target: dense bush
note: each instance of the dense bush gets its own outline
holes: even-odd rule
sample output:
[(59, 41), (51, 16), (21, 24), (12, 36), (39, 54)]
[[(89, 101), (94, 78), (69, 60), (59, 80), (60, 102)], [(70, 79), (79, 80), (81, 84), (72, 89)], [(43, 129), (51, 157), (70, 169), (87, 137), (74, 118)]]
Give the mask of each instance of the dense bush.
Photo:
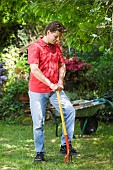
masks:
[[(113, 95), (113, 67), (113, 57), (112, 57), (109, 55), (105, 55), (101, 57), (95, 62), (92, 62), (92, 66), (88, 73), (87, 72), (87, 76), (90, 81), (90, 83), (92, 82), (95, 84), (91, 87), (93, 87), (93, 89), (97, 95), (98, 96), (102, 97), (110, 95)], [(113, 96), (111, 97), (112, 99), (113, 97)]]
[[(78, 58), (79, 57), (74, 56), (73, 58), (65, 59), (66, 69), (65, 84), (65, 88), (66, 90), (73, 91), (74, 89), (76, 90), (80, 90), (80, 88), (85, 89), (86, 87), (88, 91), (87, 83), (86, 81), (87, 79), (86, 74), (90, 68), (91, 66), (91, 64), (90, 63), (86, 63), (85, 61)], [(68, 86), (69, 84), (69, 88)]]
[(0, 100), (0, 117), (6, 118), (9, 117), (16, 117), (24, 113), (25, 103), (22, 103), (19, 99), (19, 94), (27, 93), (28, 91), (28, 85), (29, 71), (29, 67), (27, 61), (27, 55), (21, 55), (19, 53), (19, 49), (14, 47), (15, 46), (11, 46), (9, 47), (4, 49), (3, 53), (1, 55), (2, 60), (5, 61), (5, 67), (7, 70), (7, 77), (8, 79), (4, 86), (4, 92), (5, 92), (2, 98), (2, 100)]
[(75, 55), (73, 58), (65, 59), (66, 69), (66, 76), (65, 78), (66, 80), (76, 82), (76, 80), (80, 80), (89, 69), (91, 66), (91, 64), (88, 64), (83, 60), (78, 59)]

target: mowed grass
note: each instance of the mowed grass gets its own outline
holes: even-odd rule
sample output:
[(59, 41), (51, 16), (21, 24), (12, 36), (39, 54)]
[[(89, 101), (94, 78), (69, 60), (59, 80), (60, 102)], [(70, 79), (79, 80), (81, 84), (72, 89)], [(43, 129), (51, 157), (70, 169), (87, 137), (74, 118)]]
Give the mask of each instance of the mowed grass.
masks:
[(58, 137), (55, 136), (55, 127), (54, 122), (51, 120), (45, 122), (45, 146), (46, 154), (45, 156), (46, 162), (40, 163), (33, 163), (34, 158), (35, 154), (34, 144), (33, 140), (32, 125), (12, 124), (8, 124), (4, 121), (0, 121), (0, 170), (113, 170), (113, 124), (111, 124), (107, 125), (101, 122), (100, 122), (97, 130), (96, 133), (90, 136), (85, 135), (87, 136), (80, 137), (80, 128), (79, 121), (76, 122), (75, 131), (75, 139), (73, 139), (72, 143), (74, 148), (75, 148), (81, 153), (81, 157), (77, 158), (73, 156), (73, 161), (69, 164), (65, 164), (64, 161), (64, 156), (59, 154), (60, 144), (60, 136)]

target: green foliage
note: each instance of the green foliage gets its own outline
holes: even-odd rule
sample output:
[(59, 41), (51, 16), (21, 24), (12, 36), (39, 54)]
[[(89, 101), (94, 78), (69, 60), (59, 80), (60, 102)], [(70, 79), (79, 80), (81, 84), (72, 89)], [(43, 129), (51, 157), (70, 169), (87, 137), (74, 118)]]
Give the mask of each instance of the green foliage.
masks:
[(78, 100), (82, 100), (80, 99), (87, 100), (91, 100), (95, 98), (96, 98), (98, 97), (94, 94), (96, 93), (88, 89), (87, 90), (82, 87), (84, 86), (80, 87), (77, 91), (76, 89), (74, 90), (72, 91), (74, 92), (67, 90), (69, 91), (65, 90), (65, 92), (66, 94), (71, 101)]
[[(16, 120), (17, 117), (23, 114), (24, 114), (24, 112), (25, 104), (21, 102), (18, 100), (18, 95), (16, 98), (12, 92), (11, 94), (11, 90), (8, 90), (9, 93), (5, 94), (2, 99), (1, 101), (0, 99), (0, 117), (1, 119), (5, 119), (5, 121), (8, 117), (9, 118), (13, 120)], [(13, 89), (12, 90), (13, 92)]]
[(25, 78), (27, 81), (29, 74), (29, 66), (27, 60), (27, 55), (24, 55), (26, 54), (20, 56), (19, 51), (19, 49), (13, 46), (8, 47), (10, 48), (4, 48), (4, 50), (2, 54), (1, 52), (1, 57), (2, 61), (4, 61), (6, 65), (6, 67), (8, 71), (8, 82), (6, 84), (7, 86), (12, 82), (22, 78)]
[(41, 1), (43, 0), (37, 1), (36, 0), (28, 1), (27, 0), (17, 1), (11, 0), (10, 3), (6, 1), (2, 0), (1, 3), (2, 4), (0, 9), (2, 16), (1, 14), (0, 18), (2, 25), (10, 25), (14, 23), (18, 23), (15, 25), (27, 25), (31, 23), (32, 24), (36, 23), (36, 24), (40, 23), (44, 26), (49, 22), (53, 20), (59, 20), (66, 26), (68, 31), (67, 32), (65, 38), (65, 44), (71, 47), (72, 48), (73, 47), (80, 51), (86, 52), (87, 51), (92, 51), (93, 47), (95, 46), (100, 49), (99, 50), (104, 52), (107, 49), (109, 54), (113, 54), (112, 39), (112, 8), (113, 10), (112, 0), (105, 0), (107, 1), (99, 0), (93, 0), (95, 1), (88, 0), (84, 1), (74, 0), (63, 1), (59, 0), (53, 1), (50, 0), (46, 1)]
[(28, 3), (28, 1), (26, 0), (17, 1), (13, 0), (8, 1), (4, 0), (1, 0), (0, 13), (1, 11), (0, 20), (0, 24), (1, 22), (4, 26), (5, 25), (9, 23), (13, 24), (14, 23), (18, 23), (23, 22), (22, 18), (20, 16), (21, 13), (25, 8)]
[(23, 114), (24, 114), (25, 104), (26, 103), (21, 102), (19, 99), (19, 95), (22, 94), (27, 94), (28, 92), (28, 81), (24, 79), (19, 79), (19, 80), (11, 82), (11, 84), (7, 87), (4, 95), (3, 96), (2, 100), (0, 100), (0, 117), (3, 117), (4, 119), (9, 118), (14, 120), (15, 119), (16, 121), (16, 118)]
[(0, 102), (0, 116), (3, 117), (11, 117), (15, 118), (19, 116), (20, 114), (24, 113), (24, 110), (25, 104), (19, 101), (19, 93), (24, 94), (28, 93), (28, 84), (29, 70), (29, 66), (27, 63), (27, 57), (24, 55), (19, 56), (19, 53), (18, 48), (13, 47), (15, 46), (10, 46), (10, 48), (6, 48), (4, 49), (4, 53), (2, 54), (1, 55), (2, 60), (5, 61), (7, 70), (8, 70), (7, 77), (8, 77), (8, 81), (6, 83), (4, 87), (5, 92), (1, 101)]
[(90, 70), (87, 75), (89, 78), (90, 82), (94, 82), (94, 87), (93, 87), (96, 91), (98, 95), (102, 97), (107, 93), (110, 91), (112, 91), (113, 87), (113, 58), (108, 55), (104, 55), (106, 56), (102, 56), (97, 62), (93, 62), (92, 64), (92, 68)]
[(8, 93), (9, 94), (13, 94), (14, 99), (15, 98), (18, 98), (19, 96), (19, 94), (27, 94), (28, 92), (28, 81), (24, 79), (19, 79), (19, 80), (11, 82), (11, 83), (6, 90), (6, 95)]

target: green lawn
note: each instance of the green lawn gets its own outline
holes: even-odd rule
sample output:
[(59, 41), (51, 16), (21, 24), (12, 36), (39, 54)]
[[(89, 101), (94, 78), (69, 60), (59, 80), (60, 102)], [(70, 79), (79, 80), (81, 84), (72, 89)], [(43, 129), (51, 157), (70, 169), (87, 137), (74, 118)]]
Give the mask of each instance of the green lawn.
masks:
[(45, 158), (47, 162), (34, 164), (33, 161), (35, 154), (34, 146), (33, 141), (32, 126), (30, 125), (14, 124), (6, 124), (5, 122), (1, 121), (0, 122), (0, 170), (16, 170), (70, 170), (113, 170), (113, 124), (108, 125), (101, 123), (100, 122), (97, 130), (96, 133), (90, 136), (84, 136), (80, 139), (80, 130), (79, 123), (77, 120), (75, 128), (75, 133), (76, 139), (73, 139), (73, 146), (81, 153), (81, 157), (77, 158), (73, 156), (73, 161), (69, 164), (65, 164), (64, 161), (64, 156), (59, 154), (60, 142), (60, 137), (56, 137), (55, 134), (55, 126), (53, 122), (54, 121), (46, 121), (45, 126), (45, 146), (46, 154)]

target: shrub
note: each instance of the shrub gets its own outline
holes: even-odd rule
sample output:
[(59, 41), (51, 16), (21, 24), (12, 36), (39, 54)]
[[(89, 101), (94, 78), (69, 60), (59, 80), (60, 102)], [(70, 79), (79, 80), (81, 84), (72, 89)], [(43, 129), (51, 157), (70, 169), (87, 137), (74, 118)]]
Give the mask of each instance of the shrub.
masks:
[[(72, 83), (74, 84), (74, 88), (77, 89), (79, 88), (82, 83), (82, 87), (85, 88), (86, 84), (86, 81), (87, 77), (85, 76), (88, 70), (90, 69), (91, 65), (92, 64), (87, 63), (83, 60), (78, 59), (76, 56), (74, 57), (69, 59), (65, 59), (66, 69), (65, 84), (66, 86), (68, 82)], [(72, 90), (74, 89), (69, 89)]]
[(19, 96), (19, 94), (24, 94), (28, 93), (28, 81), (24, 79), (19, 79), (21, 80), (14, 81), (7, 87), (4, 95), (1, 101), (0, 102), (0, 116), (1, 118), (5, 118), (5, 119), (9, 117), (11, 118), (12, 117), (13, 119), (18, 117), (23, 114), (24, 114), (25, 106), (26, 108), (26, 103), (20, 101)]
[(87, 76), (91, 83), (92, 81), (94, 84), (92, 88), (95, 89), (96, 92), (98, 96), (103, 97), (107, 95), (107, 97), (109, 97), (108, 95), (110, 95), (111, 98), (111, 93), (113, 97), (112, 90), (113, 92), (113, 58), (110, 56), (102, 56), (98, 61), (94, 62), (92, 62), (92, 66), (87, 75)]
[(11, 46), (9, 47), (4, 49), (3, 53), (1, 55), (2, 60), (5, 61), (5, 66), (7, 70), (7, 77), (8, 79), (6, 83), (5, 82), (4, 91), (5, 92), (3, 97), (1, 101), (0, 99), (0, 116), (3, 117), (9, 117), (14, 116), (12, 117), (18, 116), (23, 113), (24, 113), (24, 110), (25, 104), (20, 101), (19, 100), (19, 94), (27, 93), (28, 91), (28, 85), (29, 71), (29, 67), (27, 63), (27, 56), (22, 55), (20, 56), (18, 48), (13, 47), (15, 46)]

